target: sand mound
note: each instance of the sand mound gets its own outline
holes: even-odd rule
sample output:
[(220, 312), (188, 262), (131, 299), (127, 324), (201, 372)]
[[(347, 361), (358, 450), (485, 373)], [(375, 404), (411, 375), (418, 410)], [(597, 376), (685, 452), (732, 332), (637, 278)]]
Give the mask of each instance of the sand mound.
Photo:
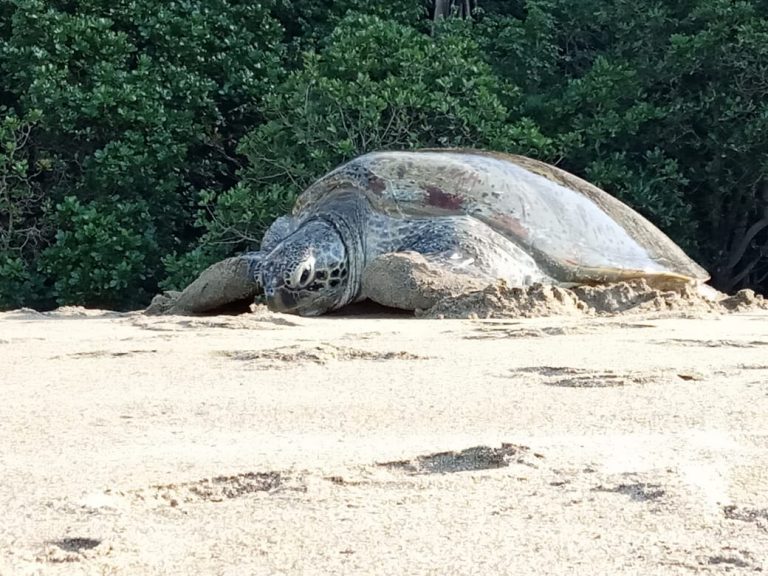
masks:
[(708, 294), (702, 294), (693, 287), (685, 287), (678, 291), (664, 291), (653, 289), (644, 279), (601, 286), (581, 286), (570, 289), (554, 286), (537, 284), (527, 288), (510, 287), (502, 282), (489, 286), (484, 289), (457, 296), (444, 298), (428, 309), (416, 312), (418, 316), (430, 318), (481, 318), (532, 317), (559, 315), (599, 315), (664, 313), (681, 314), (696, 316), (701, 314), (768, 309), (768, 301), (750, 290), (743, 290), (730, 297), (724, 296), (714, 299)]
[(490, 285), (475, 277), (437, 267), (418, 253), (398, 253), (381, 256), (366, 269), (363, 281), (364, 294), (383, 305), (416, 311), (417, 316), (429, 318), (492, 318), (589, 315), (609, 315), (635, 313), (666, 313), (697, 316), (706, 313), (718, 313), (756, 309), (768, 309), (768, 302), (750, 290), (743, 290), (729, 297), (708, 287), (681, 286), (680, 290), (660, 290), (650, 286), (644, 279), (600, 286), (582, 286), (571, 288), (538, 284), (526, 288), (512, 287), (501, 281)]

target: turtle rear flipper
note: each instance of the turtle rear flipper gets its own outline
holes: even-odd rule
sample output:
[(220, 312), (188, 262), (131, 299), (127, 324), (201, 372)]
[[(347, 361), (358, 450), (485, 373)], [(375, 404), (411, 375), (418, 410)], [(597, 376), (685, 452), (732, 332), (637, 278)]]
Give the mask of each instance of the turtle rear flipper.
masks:
[(255, 297), (261, 293), (261, 286), (259, 280), (259, 270), (261, 265), (262, 253), (252, 252), (241, 256), (229, 258), (211, 265), (180, 293), (167, 293), (156, 297), (144, 313), (149, 314), (182, 315), (194, 315), (201, 314), (247, 312)]

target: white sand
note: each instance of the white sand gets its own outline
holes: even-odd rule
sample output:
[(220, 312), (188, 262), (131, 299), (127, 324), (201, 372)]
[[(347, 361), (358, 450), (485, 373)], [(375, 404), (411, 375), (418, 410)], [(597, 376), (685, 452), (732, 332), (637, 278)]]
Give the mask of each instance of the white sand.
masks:
[[(428, 320), (372, 317), (304, 319), (266, 315), (208, 318), (148, 317), (66, 309), (48, 315), (22, 311), (0, 314), (0, 472), (0, 574), (124, 575), (417, 574), (741, 574), (768, 570), (768, 312), (686, 319), (620, 318), (545, 318), (515, 321)], [(420, 460), (416, 457), (478, 446), (491, 449)], [(504, 442), (526, 447), (498, 452)], [(401, 466), (376, 464), (407, 459)]]

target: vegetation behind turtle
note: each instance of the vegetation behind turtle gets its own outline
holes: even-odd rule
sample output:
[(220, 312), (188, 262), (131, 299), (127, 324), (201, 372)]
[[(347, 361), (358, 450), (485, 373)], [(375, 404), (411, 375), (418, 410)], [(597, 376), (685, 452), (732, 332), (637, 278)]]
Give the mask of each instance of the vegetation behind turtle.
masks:
[[(344, 160), (374, 149), (461, 146), (483, 147), (522, 154), (556, 164), (600, 186), (641, 212), (708, 268), (718, 289), (765, 288), (768, 281), (768, 120), (765, 78), (768, 59), (767, 1), (690, 0), (664, 4), (591, 0), (574, 4), (563, 0), (483, 1), (460, 4), (477, 8), (470, 19), (433, 19), (432, 3), (404, 0), (381, 3), (360, 0), (174, 3), (140, 0), (118, 5), (103, 0), (62, 3), (21, 0), (0, 6), (0, 278), (0, 307), (80, 304), (126, 308), (143, 306), (158, 287), (181, 287), (212, 262), (257, 244), (264, 229), (310, 182)], [(438, 3), (442, 15), (451, 2)]]

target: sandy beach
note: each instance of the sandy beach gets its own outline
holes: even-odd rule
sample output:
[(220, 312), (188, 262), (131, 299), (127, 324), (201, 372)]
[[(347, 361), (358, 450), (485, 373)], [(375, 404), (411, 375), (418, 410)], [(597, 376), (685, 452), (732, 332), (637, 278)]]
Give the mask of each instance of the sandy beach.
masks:
[(739, 574), (768, 571), (768, 311), (663, 318), (652, 315), (481, 320), (438, 320), (368, 315), (311, 319), (266, 313), (214, 317), (150, 316), (64, 308), (47, 314), (24, 310), (0, 314), (0, 471), (0, 575), (50, 575), (495, 574), (640, 575)]

